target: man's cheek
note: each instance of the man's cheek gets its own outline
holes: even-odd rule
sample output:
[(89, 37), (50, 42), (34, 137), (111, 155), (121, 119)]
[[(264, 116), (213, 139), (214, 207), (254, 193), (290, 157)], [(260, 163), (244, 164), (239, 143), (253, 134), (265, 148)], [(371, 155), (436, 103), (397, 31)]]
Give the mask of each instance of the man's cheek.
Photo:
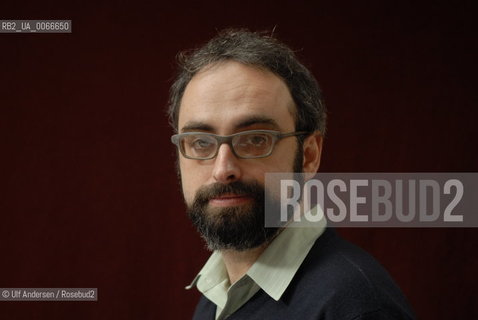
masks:
[(186, 204), (190, 205), (193, 203), (195, 195), (197, 191), (197, 190), (191, 182), (191, 180), (188, 180), (183, 174), (182, 179), (182, 189), (184, 198), (186, 202)]
[(192, 193), (183, 183), (183, 194), (186, 204), (190, 205), (192, 202), (194, 197)]

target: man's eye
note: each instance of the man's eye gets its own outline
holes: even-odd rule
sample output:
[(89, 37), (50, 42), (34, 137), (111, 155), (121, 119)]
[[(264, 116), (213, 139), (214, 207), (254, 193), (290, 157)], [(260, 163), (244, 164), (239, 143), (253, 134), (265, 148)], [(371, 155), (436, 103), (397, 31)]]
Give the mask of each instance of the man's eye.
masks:
[(212, 146), (212, 144), (210, 141), (203, 139), (199, 139), (199, 138), (195, 140), (191, 143), (192, 148), (199, 150), (200, 149), (204, 149), (208, 148)]
[(265, 136), (261, 135), (254, 135), (249, 137), (248, 136), (247, 143), (250, 144), (251, 144), (255, 146), (261, 146), (267, 142), (267, 138)]

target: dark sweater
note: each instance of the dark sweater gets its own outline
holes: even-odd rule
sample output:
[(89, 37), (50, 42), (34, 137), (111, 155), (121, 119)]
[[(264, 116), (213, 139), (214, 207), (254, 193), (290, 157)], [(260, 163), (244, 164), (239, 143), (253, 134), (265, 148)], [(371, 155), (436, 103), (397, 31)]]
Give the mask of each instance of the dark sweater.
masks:
[[(250, 320), (265, 320), (269, 319), (278, 320), (338, 319), (342, 320), (363, 319), (414, 319), (413, 313), (404, 296), (384, 268), (366, 252), (339, 237), (333, 229), (328, 229), (318, 238), (287, 289), (279, 301), (275, 301), (261, 289), (247, 302), (226, 319), (231, 320), (239, 319)], [(195, 312), (193, 320), (215, 320), (216, 305), (202, 295)]]

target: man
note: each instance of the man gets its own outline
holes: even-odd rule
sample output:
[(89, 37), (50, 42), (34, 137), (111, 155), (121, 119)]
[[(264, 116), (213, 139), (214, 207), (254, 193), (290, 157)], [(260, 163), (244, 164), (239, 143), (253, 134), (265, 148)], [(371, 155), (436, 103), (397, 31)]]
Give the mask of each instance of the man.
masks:
[(314, 228), (264, 228), (264, 206), (268, 193), (264, 186), (266, 172), (293, 172), (316, 173), (319, 167), (326, 116), (319, 88), (313, 76), (297, 59), (290, 49), (271, 37), (242, 30), (225, 30), (201, 48), (180, 57), (180, 71), (171, 89), (169, 116), (176, 133), (171, 139), (179, 149), (178, 170), (188, 214), (213, 253), (188, 289), (196, 286), (203, 295), (195, 311), (193, 319), (412, 319), (413, 315), (404, 297), (383, 268), (369, 255), (338, 237), (333, 230), (326, 228), (323, 221)]

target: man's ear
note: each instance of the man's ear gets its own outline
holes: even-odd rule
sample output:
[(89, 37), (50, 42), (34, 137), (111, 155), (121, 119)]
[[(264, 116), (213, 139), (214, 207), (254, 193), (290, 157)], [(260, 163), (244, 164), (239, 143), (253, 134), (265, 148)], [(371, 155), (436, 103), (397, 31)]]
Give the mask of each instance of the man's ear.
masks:
[(323, 143), (323, 137), (320, 131), (316, 131), (304, 140), (303, 147), (303, 172), (308, 176), (313, 176), (318, 171), (320, 164), (321, 155)]

